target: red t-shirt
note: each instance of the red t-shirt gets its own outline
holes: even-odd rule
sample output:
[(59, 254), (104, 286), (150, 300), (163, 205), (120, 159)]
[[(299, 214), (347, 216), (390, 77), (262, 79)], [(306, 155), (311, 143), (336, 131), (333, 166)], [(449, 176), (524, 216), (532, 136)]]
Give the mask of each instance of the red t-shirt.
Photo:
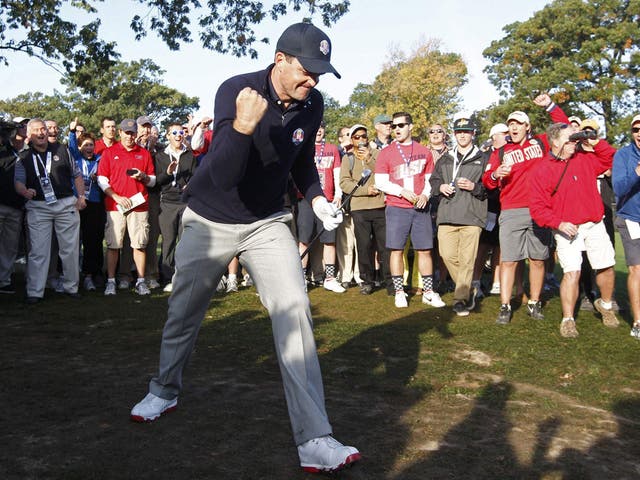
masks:
[(334, 169), (340, 169), (341, 165), (340, 153), (337, 146), (323, 141), (315, 144), (315, 154), (314, 158), (323, 192), (328, 201), (333, 201), (335, 194), (336, 188), (334, 180)]
[[(123, 196), (130, 197), (139, 192), (143, 194), (146, 202), (132, 210), (139, 212), (148, 211), (148, 195), (146, 187), (142, 182), (138, 181), (125, 173), (129, 169), (137, 169), (145, 173), (150, 176), (155, 175), (153, 160), (149, 151), (137, 145), (130, 151), (126, 150), (122, 145), (123, 144), (119, 142), (104, 150), (101, 157), (98, 168), (97, 175), (107, 177), (111, 187), (116, 194)], [(113, 211), (117, 210), (115, 201), (110, 196), (105, 196), (105, 207), (107, 211)]]
[[(416, 141), (412, 141), (410, 145), (400, 145), (397, 141), (393, 141), (390, 145), (380, 151), (376, 164), (375, 174), (388, 174), (391, 182), (418, 195), (422, 195), (434, 169), (433, 157), (429, 149)], [(385, 195), (385, 203), (390, 206), (405, 208), (413, 208), (413, 204), (404, 198), (392, 195)]]

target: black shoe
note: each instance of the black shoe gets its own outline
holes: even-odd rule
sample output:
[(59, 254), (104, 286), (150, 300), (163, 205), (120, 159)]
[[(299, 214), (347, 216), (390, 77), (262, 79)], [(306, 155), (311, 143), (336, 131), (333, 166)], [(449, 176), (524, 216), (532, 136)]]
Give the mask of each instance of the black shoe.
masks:
[(346, 289), (350, 288), (351, 284), (351, 282), (342, 282), (341, 285), (344, 289)]
[(363, 283), (360, 288), (360, 293), (363, 295), (368, 295), (372, 293), (373, 289), (373, 288), (371, 284)]
[(542, 306), (541, 301), (538, 301), (534, 304), (528, 303), (527, 305), (528, 315), (534, 319), (537, 320), (544, 320), (544, 315), (542, 311)]
[(465, 302), (459, 301), (454, 304), (452, 308), (454, 312), (455, 312), (457, 316), (468, 316), (470, 312), (468, 311), (470, 310), (465, 304)]
[(75, 299), (81, 299), (82, 297), (82, 295), (80, 293), (76, 292), (65, 292), (65, 295), (70, 298)]
[(1, 287), (0, 288), (0, 294), (13, 294), (15, 293), (15, 289), (13, 285), (11, 284)]
[(28, 296), (27, 295), (25, 302), (26, 304), (30, 305), (34, 305), (42, 301), (44, 299), (40, 297)]
[(507, 325), (510, 321), (512, 313), (511, 310), (510, 306), (506, 304), (502, 304), (500, 308), (499, 314), (496, 323), (502, 325)]

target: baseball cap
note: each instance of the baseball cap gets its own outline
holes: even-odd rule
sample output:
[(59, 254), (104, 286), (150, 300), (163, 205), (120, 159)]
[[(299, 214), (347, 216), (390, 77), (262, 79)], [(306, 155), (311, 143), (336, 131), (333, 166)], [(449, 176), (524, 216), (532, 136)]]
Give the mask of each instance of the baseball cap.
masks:
[(389, 115), (385, 114), (380, 114), (375, 117), (373, 123), (375, 125), (379, 123), (388, 123), (392, 122), (392, 118)]
[(132, 132), (137, 133), (137, 126), (136, 122), (132, 119), (123, 119), (119, 126), (119, 129), (125, 132)]
[(524, 124), (530, 124), (530, 122), (529, 118), (527, 114), (521, 111), (514, 111), (508, 116), (507, 120), (507, 124), (511, 121), (513, 120), (519, 123)]
[(31, 118), (27, 118), (18, 116), (19, 117), (14, 117), (12, 120), (13, 122), (18, 123), (28, 122), (30, 119)]
[(508, 129), (507, 125), (506, 125), (502, 123), (497, 123), (499, 124), (496, 124), (491, 128), (489, 133), (489, 137), (493, 137), (494, 134), (499, 133), (508, 133), (509, 129)]
[(568, 117), (569, 123), (577, 123), (579, 126), (582, 122), (582, 121), (579, 117), (575, 116), (570, 116), (572, 117)]
[(278, 40), (276, 50), (296, 57), (300, 63), (309, 73), (322, 74), (330, 72), (334, 74), (337, 78), (341, 78), (341, 76), (330, 63), (332, 46), (329, 37), (319, 29), (310, 23), (297, 23), (288, 27), (282, 34)]
[(590, 128), (596, 131), (600, 130), (599, 129), (599, 125), (598, 123), (595, 119), (591, 118), (590, 119), (586, 119), (581, 122), (580, 125), (580, 130), (584, 130), (586, 128)]
[(632, 126), (636, 123), (640, 122), (640, 113), (639, 115), (635, 115), (632, 120), (631, 125)]
[(349, 137), (352, 137), (355, 132), (359, 130), (363, 130), (367, 131), (367, 127), (361, 124), (354, 124), (349, 130)]
[(148, 124), (153, 125), (153, 123), (149, 117), (147, 116), (141, 116), (137, 118), (136, 123), (141, 126)]
[(470, 120), (466, 118), (458, 118), (454, 123), (453, 128), (454, 132), (457, 131), (475, 131), (476, 129), (474, 123)]

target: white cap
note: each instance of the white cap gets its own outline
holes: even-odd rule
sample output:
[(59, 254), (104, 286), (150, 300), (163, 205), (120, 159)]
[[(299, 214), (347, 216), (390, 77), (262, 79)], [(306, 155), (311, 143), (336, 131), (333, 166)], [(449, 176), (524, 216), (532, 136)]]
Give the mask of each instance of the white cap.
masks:
[(636, 115), (635, 115), (632, 120), (631, 125), (632, 126), (636, 123), (640, 122), (640, 114)]
[(496, 124), (491, 128), (489, 133), (489, 137), (493, 137), (494, 134), (499, 133), (508, 133), (509, 129), (508, 129), (507, 125), (506, 125), (502, 123), (497, 123), (499, 124)]
[(569, 123), (575, 123), (578, 125), (580, 125), (582, 122), (581, 118), (576, 116), (570, 116), (572, 117), (568, 117)]
[(18, 123), (20, 123), (31, 120), (29, 118), (21, 117), (20, 116), (18, 117), (13, 118), (13, 122)]
[(508, 116), (507, 120), (507, 124), (512, 120), (522, 124), (530, 124), (530, 121), (528, 116), (525, 112), (519, 111), (514, 111)]
[(354, 133), (358, 130), (363, 129), (366, 131), (367, 131), (367, 127), (361, 124), (354, 124), (349, 130), (349, 138), (351, 138)]

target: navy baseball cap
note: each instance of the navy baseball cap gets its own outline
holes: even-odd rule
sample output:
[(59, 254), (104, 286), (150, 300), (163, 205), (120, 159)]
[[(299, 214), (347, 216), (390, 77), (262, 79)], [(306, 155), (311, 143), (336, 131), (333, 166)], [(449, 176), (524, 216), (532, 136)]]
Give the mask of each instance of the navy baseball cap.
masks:
[(341, 76), (330, 63), (332, 46), (329, 37), (322, 31), (310, 23), (297, 23), (290, 26), (283, 32), (278, 41), (276, 47), (277, 51), (296, 57), (300, 63), (308, 72), (317, 74), (332, 73), (339, 79)]
[(119, 129), (125, 132), (132, 132), (137, 133), (137, 126), (136, 122), (132, 119), (124, 119), (120, 124)]

